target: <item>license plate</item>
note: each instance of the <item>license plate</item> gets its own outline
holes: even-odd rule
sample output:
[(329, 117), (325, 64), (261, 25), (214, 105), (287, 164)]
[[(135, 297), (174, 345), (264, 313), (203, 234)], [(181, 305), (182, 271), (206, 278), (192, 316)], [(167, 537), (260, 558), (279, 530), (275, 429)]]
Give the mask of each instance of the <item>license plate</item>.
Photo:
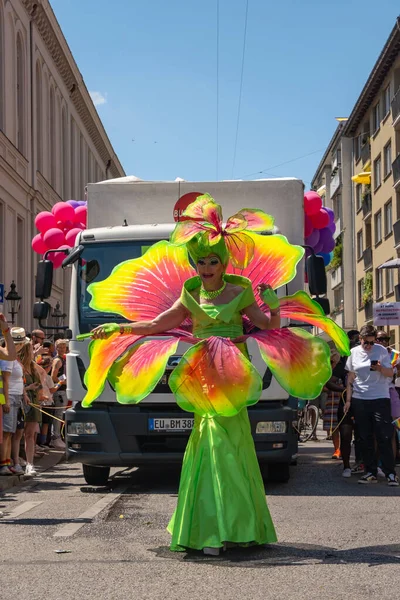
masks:
[(194, 423), (194, 418), (149, 418), (148, 423), (149, 427), (149, 431), (161, 432), (172, 431), (179, 431), (183, 432), (192, 430)]

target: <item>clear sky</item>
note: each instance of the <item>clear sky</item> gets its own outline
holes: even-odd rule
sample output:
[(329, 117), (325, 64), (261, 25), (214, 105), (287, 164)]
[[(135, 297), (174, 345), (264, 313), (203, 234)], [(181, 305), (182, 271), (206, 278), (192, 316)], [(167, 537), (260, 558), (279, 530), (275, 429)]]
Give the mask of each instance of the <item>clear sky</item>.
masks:
[(181, 178), (200, 181), (220, 179), (294, 176), (303, 179), (308, 187), (323, 153), (337, 125), (336, 116), (348, 116), (400, 12), (399, 0), (391, 0), (249, 0), (242, 94), (235, 165), (234, 156), (242, 61), (246, 0), (219, 0), (219, 130), (217, 155), (217, 0), (50, 0), (86, 84), (97, 104), (97, 109), (126, 173), (150, 180)]

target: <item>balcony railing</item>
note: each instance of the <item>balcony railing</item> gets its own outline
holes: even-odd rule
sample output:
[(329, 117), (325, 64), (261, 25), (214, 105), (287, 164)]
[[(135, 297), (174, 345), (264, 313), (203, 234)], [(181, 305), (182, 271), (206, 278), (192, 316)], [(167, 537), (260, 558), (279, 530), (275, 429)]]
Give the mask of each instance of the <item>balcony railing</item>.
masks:
[(365, 249), (363, 253), (364, 269), (365, 270), (369, 269), (372, 265), (372, 249), (373, 248), (369, 247)]
[(393, 179), (393, 183), (395, 187), (400, 184), (400, 153), (396, 158), (394, 162), (392, 163)]
[(400, 87), (399, 87), (392, 101), (391, 106), (392, 120), (394, 125), (395, 125), (397, 120), (400, 115)]
[(400, 220), (398, 220), (393, 224), (394, 238), (394, 245), (396, 249), (400, 244)]
[(364, 144), (361, 149), (361, 154), (362, 164), (364, 165), (370, 160), (371, 156), (371, 148), (369, 142), (368, 142)]
[(365, 218), (369, 215), (371, 214), (372, 208), (372, 198), (371, 194), (365, 194), (362, 200), (362, 204), (363, 216)]

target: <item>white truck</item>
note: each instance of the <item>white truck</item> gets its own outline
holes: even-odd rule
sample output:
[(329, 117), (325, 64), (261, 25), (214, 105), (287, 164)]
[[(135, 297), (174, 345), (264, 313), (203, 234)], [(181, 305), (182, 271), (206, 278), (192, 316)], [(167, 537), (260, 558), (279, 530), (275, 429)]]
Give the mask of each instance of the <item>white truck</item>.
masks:
[[(89, 409), (80, 407), (85, 393), (84, 375), (88, 365), (88, 341), (76, 342), (76, 335), (86, 333), (99, 324), (112, 321), (123, 322), (122, 316), (94, 311), (89, 304), (91, 297), (86, 288), (93, 281), (104, 280), (120, 262), (140, 256), (152, 244), (170, 237), (179, 208), (179, 199), (188, 192), (210, 193), (222, 207), (225, 219), (245, 207), (259, 208), (275, 217), (276, 227), (294, 244), (303, 245), (303, 204), (304, 186), (300, 180), (290, 178), (269, 180), (206, 182), (146, 182), (130, 177), (88, 185), (88, 228), (80, 234), (70, 255), (65, 261), (72, 265), (71, 294), (69, 324), (71, 332), (70, 351), (67, 357), (67, 394), (73, 405), (66, 413), (66, 439), (68, 460), (82, 463), (85, 480), (92, 485), (106, 484), (111, 467), (126, 467), (181, 462), (194, 417), (182, 411), (177, 405), (167, 383), (168, 374), (188, 346), (181, 343), (175, 356), (171, 357), (166, 373), (152, 393), (138, 405), (119, 405), (110, 384), (106, 384), (102, 394)], [(249, 341), (249, 353), (263, 380), (264, 387), (260, 402), (248, 409), (258, 458), (262, 469), (266, 465), (269, 479), (286, 482), (289, 477), (289, 467), (297, 452), (297, 436), (292, 424), (297, 418), (297, 399), (291, 398), (273, 377), (261, 358), (257, 345)], [(283, 289), (278, 290), (278, 295), (290, 294), (304, 287), (304, 260), (299, 263), (297, 277)], [(281, 326), (291, 326), (283, 321)]]

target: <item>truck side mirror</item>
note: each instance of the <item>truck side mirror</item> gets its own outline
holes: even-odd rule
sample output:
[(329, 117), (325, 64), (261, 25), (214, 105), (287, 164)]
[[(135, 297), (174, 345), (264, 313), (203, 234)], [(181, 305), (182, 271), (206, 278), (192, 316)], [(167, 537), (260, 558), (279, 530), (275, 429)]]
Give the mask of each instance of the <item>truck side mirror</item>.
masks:
[(37, 302), (35, 302), (33, 306), (33, 318), (35, 319), (42, 320), (46, 320), (48, 316), (50, 307), (49, 303), (41, 301)]
[(324, 297), (316, 297), (312, 299), (319, 304), (323, 310), (326, 316), (330, 314), (330, 303), (328, 298)]
[(327, 281), (325, 267), (323, 258), (319, 256), (313, 254), (307, 258), (306, 265), (307, 274), (310, 293), (312, 295), (318, 296), (326, 294), (327, 290)]
[(38, 264), (37, 271), (35, 291), (35, 297), (41, 299), (41, 300), (49, 298), (51, 294), (53, 278), (53, 263), (49, 260), (41, 260)]

